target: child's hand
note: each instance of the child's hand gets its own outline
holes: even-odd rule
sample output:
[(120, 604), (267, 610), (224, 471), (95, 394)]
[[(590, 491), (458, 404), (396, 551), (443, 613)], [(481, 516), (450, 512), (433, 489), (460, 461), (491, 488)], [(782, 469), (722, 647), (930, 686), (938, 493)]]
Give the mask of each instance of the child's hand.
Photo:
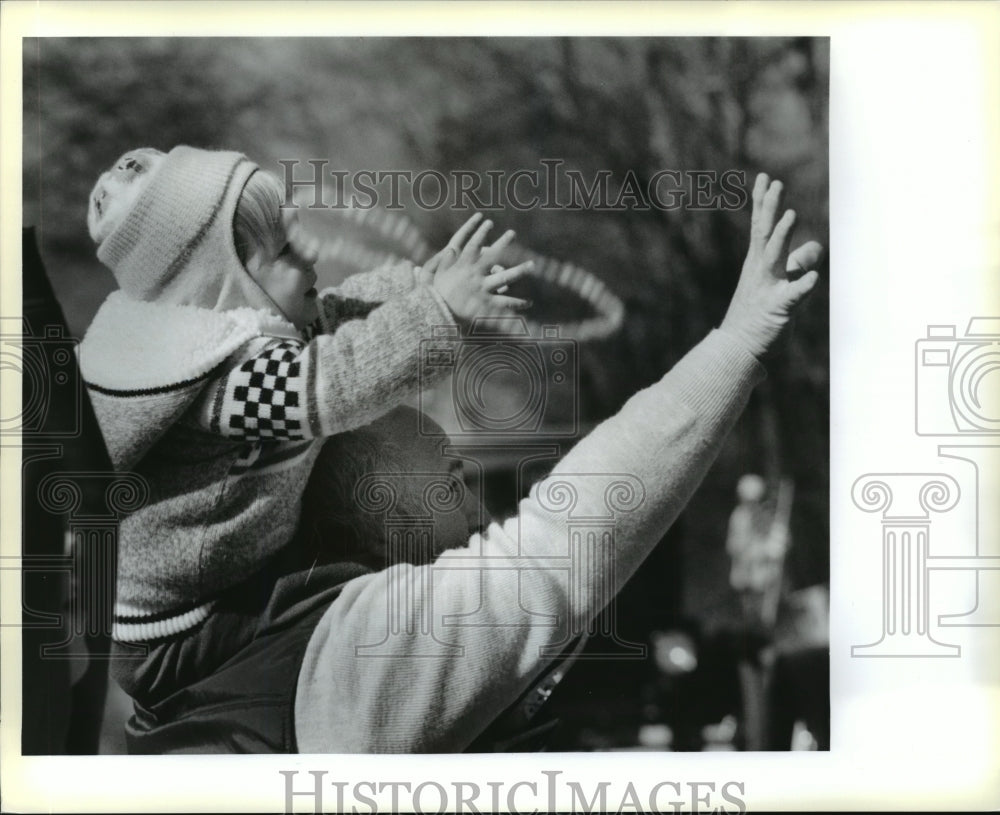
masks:
[(749, 350), (759, 358), (764, 356), (787, 324), (793, 312), (818, 282), (818, 272), (813, 269), (823, 253), (822, 247), (813, 240), (799, 247), (782, 262), (787, 253), (795, 220), (795, 212), (789, 209), (776, 221), (782, 197), (782, 185), (779, 181), (770, 182), (767, 175), (759, 174), (754, 187), (750, 246), (739, 281), (721, 328), (741, 339)]
[(527, 274), (533, 266), (531, 260), (505, 270), (496, 263), (514, 236), (513, 231), (508, 231), (490, 246), (483, 248), (482, 244), (493, 223), (485, 221), (469, 236), (482, 216), (476, 213), (455, 234), (444, 249), (433, 257), (421, 270), (421, 278), (431, 284), (442, 297), (457, 320), (468, 322), (478, 317), (501, 315), (530, 306), (530, 301), (504, 295), (507, 286)]

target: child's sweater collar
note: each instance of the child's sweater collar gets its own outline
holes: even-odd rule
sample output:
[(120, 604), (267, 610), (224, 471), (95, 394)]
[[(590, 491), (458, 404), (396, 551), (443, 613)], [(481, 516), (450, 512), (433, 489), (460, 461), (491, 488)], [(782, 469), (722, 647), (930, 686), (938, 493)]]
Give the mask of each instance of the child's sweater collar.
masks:
[(212, 372), (249, 340), (261, 336), (300, 338), (295, 326), (265, 311), (246, 308), (217, 312), (197, 307), (138, 301), (116, 291), (101, 306), (79, 348), (79, 363), (113, 464), (118, 471), (134, 468), (150, 448), (185, 411), (207, 383)]
[(246, 308), (217, 312), (198, 307), (138, 301), (130, 298), (119, 291), (111, 294), (98, 311), (81, 344), (79, 353), (81, 370), (87, 384), (108, 391), (145, 391), (173, 386), (205, 375), (253, 337), (265, 335), (301, 338), (300, 333), (292, 324), (265, 311)]

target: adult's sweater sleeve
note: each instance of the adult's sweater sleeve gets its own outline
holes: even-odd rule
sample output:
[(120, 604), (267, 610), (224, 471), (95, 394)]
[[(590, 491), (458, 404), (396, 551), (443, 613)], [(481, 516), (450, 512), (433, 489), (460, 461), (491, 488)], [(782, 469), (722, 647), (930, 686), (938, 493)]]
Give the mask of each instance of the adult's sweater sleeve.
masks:
[[(517, 516), (472, 538), (466, 548), (444, 552), (432, 565), (403, 564), (351, 581), (326, 611), (310, 640), (298, 679), (295, 713), (299, 752), (459, 752), (524, 691), (566, 643), (568, 630), (579, 631), (626, 582), (666, 531), (696, 489), (763, 372), (761, 364), (729, 335), (716, 329), (656, 384), (634, 395), (619, 412), (578, 443), (520, 504)], [(611, 499), (631, 508), (616, 514), (612, 569), (583, 559), (577, 562), (578, 583), (569, 586), (570, 518), (607, 516)], [(388, 609), (408, 609), (411, 617), (394, 623), (392, 636), (387, 636)], [(632, 484), (627, 496), (609, 497), (609, 481)]]
[(208, 383), (193, 411), (195, 423), (204, 429), (233, 439), (286, 441), (325, 437), (366, 425), (449, 372), (443, 368), (420, 366), (420, 354), (438, 326), (455, 324), (445, 304), (429, 286), (420, 285), (379, 305), (375, 303), (355, 314), (350, 305), (354, 300), (324, 291), (326, 330), (308, 339), (261, 337), (245, 345), (228, 363), (225, 373)]

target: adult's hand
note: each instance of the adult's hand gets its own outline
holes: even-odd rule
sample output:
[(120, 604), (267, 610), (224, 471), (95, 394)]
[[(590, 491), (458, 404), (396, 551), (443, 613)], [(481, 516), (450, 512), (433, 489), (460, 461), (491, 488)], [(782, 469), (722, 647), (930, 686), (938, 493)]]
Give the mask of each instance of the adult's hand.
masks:
[(788, 250), (796, 218), (794, 210), (787, 210), (778, 218), (782, 200), (783, 187), (780, 181), (771, 181), (766, 174), (759, 174), (754, 187), (750, 246), (735, 293), (720, 328), (739, 338), (748, 350), (759, 358), (763, 357), (782, 333), (796, 309), (815, 286), (819, 277), (815, 267), (823, 252), (822, 246), (814, 240), (803, 244), (789, 254)]

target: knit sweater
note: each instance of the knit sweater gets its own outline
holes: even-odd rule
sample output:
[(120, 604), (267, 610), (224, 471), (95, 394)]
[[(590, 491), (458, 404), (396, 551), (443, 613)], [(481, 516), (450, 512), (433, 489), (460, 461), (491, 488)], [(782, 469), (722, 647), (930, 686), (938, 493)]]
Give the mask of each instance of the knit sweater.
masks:
[[(210, 614), (214, 596), (248, 577), (292, 538), (300, 515), (302, 493), (324, 437), (368, 423), (412, 395), (416, 389), (420, 343), (439, 324), (455, 325), (445, 304), (430, 287), (417, 284), (413, 266), (407, 264), (348, 279), (341, 287), (321, 291), (318, 334), (307, 340), (293, 325), (263, 310), (244, 308), (223, 311), (131, 299), (122, 292), (113, 293), (100, 308), (79, 348), (80, 364), (114, 467), (142, 475), (149, 489), (145, 503), (121, 521), (114, 637), (121, 641), (141, 641), (174, 634), (197, 625)], [(296, 432), (268, 433), (257, 416), (253, 428), (233, 428), (235, 385), (247, 363), (276, 352), (292, 353), (295, 375), (301, 387)]]
[[(534, 486), (515, 517), (472, 537), (467, 548), (447, 551), (429, 566), (403, 564), (349, 581), (321, 618), (309, 641), (299, 674), (294, 716), (299, 753), (406, 752), (456, 752), (462, 750), (524, 690), (575, 632), (580, 631), (622, 587), (686, 504), (706, 472), (764, 370), (758, 361), (724, 331), (714, 331), (656, 384), (633, 396), (616, 416), (604, 422), (567, 454), (548, 477)], [(610, 545), (610, 561), (584, 556), (568, 569), (567, 557), (588, 530), (610, 518), (614, 521), (613, 538), (587, 544), (591, 555)], [(392, 597), (405, 601), (393, 606), (393, 636), (386, 631)], [(614, 494), (605, 473), (630, 486)]]

